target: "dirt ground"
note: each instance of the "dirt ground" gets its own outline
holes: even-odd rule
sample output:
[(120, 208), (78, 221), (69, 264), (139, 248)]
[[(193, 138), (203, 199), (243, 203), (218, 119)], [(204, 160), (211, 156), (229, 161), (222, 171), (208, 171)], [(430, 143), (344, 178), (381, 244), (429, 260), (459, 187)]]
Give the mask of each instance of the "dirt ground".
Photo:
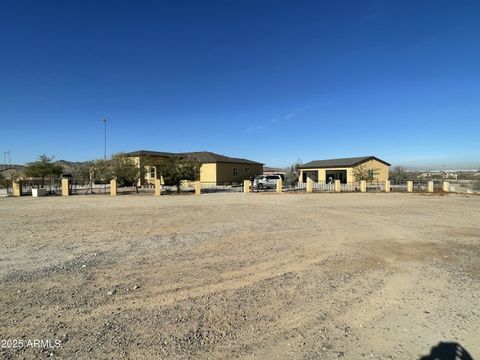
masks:
[[(460, 343), (475, 360), (480, 358), (480, 197), (463, 195), (378, 194), (214, 194), (200, 196), (79, 196), (67, 198), (0, 198), (0, 308), (0, 358), (32, 358), (230, 359), (419, 359), (441, 341)], [(31, 343), (35, 339), (44, 340), (41, 346)], [(13, 340), (24, 342), (13, 349)]]

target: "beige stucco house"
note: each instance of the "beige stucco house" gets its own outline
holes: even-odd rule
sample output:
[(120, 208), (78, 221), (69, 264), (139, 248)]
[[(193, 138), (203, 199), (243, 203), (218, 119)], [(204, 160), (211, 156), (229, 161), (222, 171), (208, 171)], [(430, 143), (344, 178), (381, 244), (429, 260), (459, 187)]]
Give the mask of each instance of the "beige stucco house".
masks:
[(341, 183), (350, 183), (355, 181), (355, 171), (354, 169), (361, 166), (368, 171), (370, 171), (374, 181), (383, 181), (389, 179), (389, 170), (390, 164), (374, 156), (365, 156), (363, 157), (345, 158), (322, 160), (315, 160), (302, 165), (300, 168), (299, 181), (302, 182), (306, 182), (308, 177), (315, 182), (324, 182), (328, 183), (339, 179)]
[(206, 151), (178, 153), (139, 150), (125, 154), (133, 159), (139, 167), (144, 169), (144, 177), (139, 185), (154, 184), (155, 179), (161, 179), (161, 169), (171, 157), (177, 157), (182, 159), (196, 162), (200, 164), (199, 179), (204, 185), (222, 185), (236, 183), (241, 183), (245, 180), (263, 173), (263, 164), (255, 161), (239, 158), (230, 157)]

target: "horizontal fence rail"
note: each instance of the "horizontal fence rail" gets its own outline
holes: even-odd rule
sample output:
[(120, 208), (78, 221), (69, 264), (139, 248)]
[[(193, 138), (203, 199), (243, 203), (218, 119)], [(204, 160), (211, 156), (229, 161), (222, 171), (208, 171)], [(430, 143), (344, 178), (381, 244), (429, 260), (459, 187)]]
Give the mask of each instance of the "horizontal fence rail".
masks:
[(318, 192), (331, 192), (335, 191), (335, 187), (333, 183), (321, 182), (314, 182), (313, 185), (313, 191)]
[(385, 192), (385, 182), (373, 181), (367, 181), (366, 184), (366, 191), (369, 192)]
[(359, 191), (360, 189), (360, 184), (356, 182), (350, 182), (346, 183), (342, 183), (340, 184), (340, 188), (342, 192), (352, 192)]

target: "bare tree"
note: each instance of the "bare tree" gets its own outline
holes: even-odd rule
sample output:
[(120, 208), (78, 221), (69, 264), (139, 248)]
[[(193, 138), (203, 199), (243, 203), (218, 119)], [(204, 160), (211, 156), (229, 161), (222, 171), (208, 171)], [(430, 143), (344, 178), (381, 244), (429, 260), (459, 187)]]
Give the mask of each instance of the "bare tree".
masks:
[(90, 189), (90, 192), (93, 192), (93, 184), (95, 180), (95, 161), (87, 161), (82, 163), (75, 168), (73, 172), (74, 181), (78, 184), (83, 185), (88, 185)]
[(361, 180), (372, 181), (378, 174), (379, 170), (377, 169), (373, 169), (369, 168), (364, 165), (360, 165), (353, 168), (353, 175), (356, 181), (363, 181)]
[(300, 170), (302, 164), (301, 160), (298, 159), (296, 162), (289, 166), (285, 175), (285, 185), (289, 187), (293, 187), (298, 183)]

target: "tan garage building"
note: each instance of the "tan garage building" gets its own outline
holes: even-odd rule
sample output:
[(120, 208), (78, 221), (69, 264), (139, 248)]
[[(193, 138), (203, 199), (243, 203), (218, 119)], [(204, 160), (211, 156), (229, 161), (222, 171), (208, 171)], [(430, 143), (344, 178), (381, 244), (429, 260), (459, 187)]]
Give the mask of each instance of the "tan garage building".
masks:
[(333, 183), (334, 180), (340, 180), (341, 183), (350, 183), (355, 181), (355, 169), (360, 167), (369, 173), (373, 181), (384, 181), (389, 179), (389, 163), (374, 156), (367, 156), (363, 157), (345, 158), (322, 160), (315, 160), (302, 165), (300, 168), (299, 181), (302, 182), (306, 182), (308, 177), (315, 182), (320, 182)]
[(200, 165), (200, 180), (202, 184), (215, 185), (221, 185), (237, 183), (241, 183), (245, 180), (253, 176), (261, 175), (263, 172), (263, 164), (255, 161), (239, 158), (230, 157), (206, 151), (196, 152), (175, 153), (141, 150), (128, 153), (126, 155), (134, 159), (139, 167), (144, 169), (144, 178), (139, 185), (154, 184), (155, 179), (161, 179), (161, 169), (170, 158), (174, 157), (199, 163)]

